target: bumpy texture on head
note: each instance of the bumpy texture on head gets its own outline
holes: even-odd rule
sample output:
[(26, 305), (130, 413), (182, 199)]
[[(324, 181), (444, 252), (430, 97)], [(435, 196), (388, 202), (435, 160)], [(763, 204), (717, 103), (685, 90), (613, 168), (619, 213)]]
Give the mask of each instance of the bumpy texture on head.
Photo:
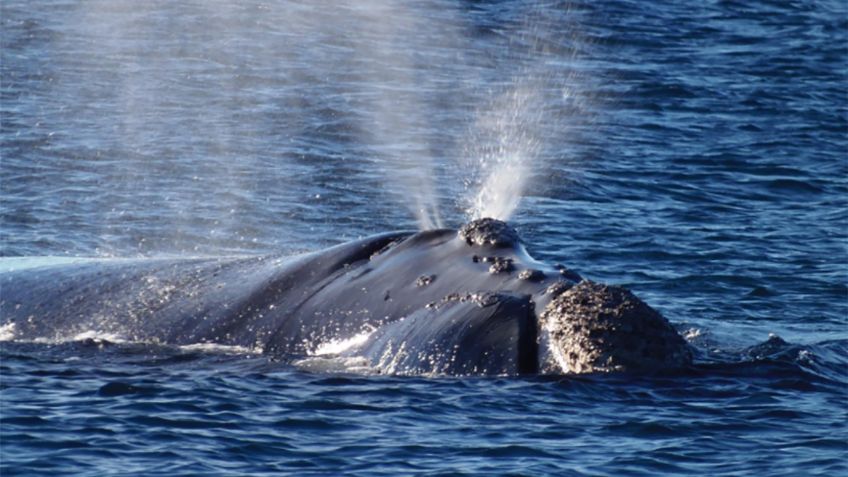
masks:
[(583, 281), (555, 298), (545, 309), (541, 316), (543, 324), (550, 332), (551, 345), (555, 350), (554, 355), (565, 373), (609, 372), (614, 371), (642, 371), (686, 366), (692, 362), (692, 354), (688, 345), (664, 317), (624, 288)]
[(458, 234), (460, 238), (470, 245), (487, 245), (497, 247), (511, 247), (517, 244), (520, 240), (517, 232), (505, 222), (490, 218), (483, 218), (481, 219), (476, 219), (464, 225), (459, 229)]

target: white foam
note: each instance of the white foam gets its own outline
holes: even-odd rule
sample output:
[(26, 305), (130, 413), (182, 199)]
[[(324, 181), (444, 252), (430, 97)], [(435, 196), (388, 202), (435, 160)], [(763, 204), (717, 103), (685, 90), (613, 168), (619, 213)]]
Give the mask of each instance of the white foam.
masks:
[(24, 339), (16, 339), (15, 328), (15, 323), (10, 323), (0, 327), (0, 341), (13, 341), (23, 343), (49, 344), (51, 345), (86, 341), (91, 340), (97, 342), (126, 343), (131, 341), (117, 334), (92, 330), (81, 332), (69, 337), (46, 336)]
[(329, 340), (319, 344), (306, 358), (293, 362), (293, 365), (302, 370), (315, 373), (342, 373), (365, 374), (379, 374), (381, 369), (370, 366), (366, 358), (359, 356), (341, 356), (345, 352), (353, 349), (366, 342), (377, 328), (370, 327), (348, 338), (338, 338)]
[(698, 328), (690, 328), (681, 334), (687, 342), (691, 342), (702, 335), (702, 330)]
[(0, 326), (0, 341), (10, 341), (14, 339), (15, 335), (15, 323), (11, 322), (4, 325)]
[[(119, 334), (99, 331), (100, 330), (87, 330), (68, 337), (37, 337), (33, 339), (16, 341), (51, 345), (86, 341), (103, 342), (118, 344), (134, 343), (139, 344), (161, 344), (154, 340), (131, 340)], [(198, 352), (237, 355), (262, 354), (263, 350), (260, 346), (255, 348), (236, 345), (226, 345), (214, 343), (197, 343), (186, 345), (178, 346), (179, 350), (190, 352)], [(8, 341), (15, 340), (15, 323), (8, 323), (0, 327), (0, 341)]]
[(187, 345), (179, 346), (179, 349), (186, 351), (239, 355), (244, 354), (260, 354), (263, 352), (262, 348), (253, 348), (236, 345), (225, 345), (213, 343), (197, 343)]
[(314, 373), (337, 373), (370, 374), (380, 374), (379, 370), (370, 366), (365, 358), (361, 357), (345, 357), (335, 356), (331, 357), (317, 356), (314, 356), (293, 362), (293, 365), (302, 370)]
[(109, 333), (92, 330), (79, 333), (67, 340), (58, 340), (58, 342), (73, 342), (90, 340), (97, 341), (103, 341), (113, 343), (125, 343), (128, 341), (123, 337), (114, 333)]

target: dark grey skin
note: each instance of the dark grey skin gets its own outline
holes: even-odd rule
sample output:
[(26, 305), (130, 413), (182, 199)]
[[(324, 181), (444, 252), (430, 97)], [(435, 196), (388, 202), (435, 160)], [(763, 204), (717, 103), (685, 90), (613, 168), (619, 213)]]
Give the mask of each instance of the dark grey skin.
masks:
[(686, 366), (693, 360), (689, 347), (664, 318), (625, 289), (594, 284), (567, 269), (538, 263), (527, 254), (515, 230), (499, 220), (478, 219), (457, 230), (442, 229), (415, 233), (400, 232), (377, 235), (302, 256), (213, 259), (99, 261), (21, 270), (0, 275), (0, 324), (13, 327), (15, 339), (65, 339), (87, 331), (116, 334), (126, 339), (179, 345), (209, 343), (257, 348), (282, 360), (293, 360), (308, 356), (325, 343), (362, 336), (361, 342), (342, 351), (341, 358), (357, 358), (376, 371), (401, 374), (502, 375), (650, 370)]

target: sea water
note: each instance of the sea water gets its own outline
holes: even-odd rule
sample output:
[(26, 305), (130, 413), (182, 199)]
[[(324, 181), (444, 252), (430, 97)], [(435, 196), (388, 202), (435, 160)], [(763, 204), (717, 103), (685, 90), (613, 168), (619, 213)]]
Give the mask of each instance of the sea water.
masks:
[(74, 260), (259, 254), (313, 250), (386, 230), (457, 226), (473, 216), (508, 216), (536, 258), (565, 264), (591, 279), (626, 286), (664, 314), (696, 348), (699, 364), (691, 370), (662, 374), (508, 378), (395, 377), (357, 373), (355, 367), (296, 366), (272, 361), (255, 350), (209, 346), (175, 347), (129, 342), (93, 332), (48, 342), (16, 342), (13, 328), (0, 331), (0, 475), (19, 475), (719, 475), (843, 475), (848, 472), (848, 251), (848, 13), (844, 2), (630, 2), (424, 1), (309, 2), (5, 1), (0, 6), (0, 248), (4, 269)]

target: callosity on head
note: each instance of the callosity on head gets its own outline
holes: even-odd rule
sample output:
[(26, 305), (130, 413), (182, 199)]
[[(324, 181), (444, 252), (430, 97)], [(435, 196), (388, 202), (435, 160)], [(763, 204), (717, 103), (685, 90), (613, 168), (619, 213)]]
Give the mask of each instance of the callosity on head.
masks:
[(580, 373), (626, 371), (650, 371), (663, 369), (684, 367), (692, 363), (692, 353), (690, 347), (665, 318), (629, 291), (620, 287), (599, 284), (589, 281), (584, 281), (563, 292), (549, 303), (540, 316), (542, 326), (548, 333), (550, 354), (563, 373)]

